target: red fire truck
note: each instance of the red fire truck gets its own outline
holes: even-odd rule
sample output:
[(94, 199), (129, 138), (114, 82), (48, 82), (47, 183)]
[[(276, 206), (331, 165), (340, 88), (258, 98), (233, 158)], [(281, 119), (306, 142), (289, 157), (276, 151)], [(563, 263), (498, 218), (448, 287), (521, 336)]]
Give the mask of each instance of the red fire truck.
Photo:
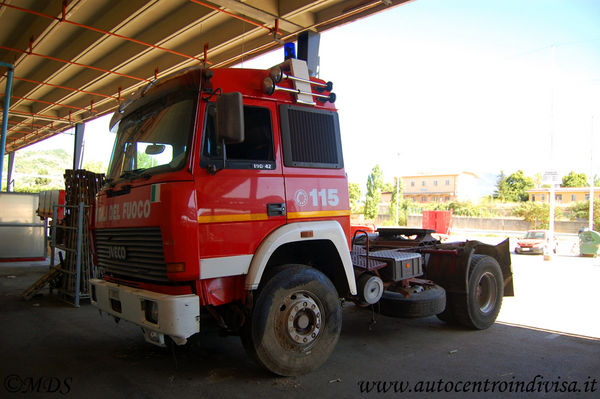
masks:
[(432, 237), (429, 230), (392, 228), (351, 234), (347, 179), (344, 169), (339, 125), (332, 84), (310, 75), (305, 60), (291, 58), (269, 70), (190, 68), (161, 79), (140, 90), (115, 113), (110, 126), (117, 134), (105, 186), (97, 198), (92, 220), (96, 262), (104, 278), (91, 280), (91, 302), (103, 312), (141, 326), (147, 341), (162, 346), (171, 343), (182, 345), (212, 322), (216, 323), (224, 333), (239, 334), (248, 353), (271, 372), (281, 375), (296, 375), (311, 372), (328, 359), (340, 335), (343, 300), (392, 316), (411, 317), (438, 315), (441, 320), (483, 330), (495, 322), (503, 297), (513, 293), (508, 241), (492, 246), (475, 241), (444, 244)]

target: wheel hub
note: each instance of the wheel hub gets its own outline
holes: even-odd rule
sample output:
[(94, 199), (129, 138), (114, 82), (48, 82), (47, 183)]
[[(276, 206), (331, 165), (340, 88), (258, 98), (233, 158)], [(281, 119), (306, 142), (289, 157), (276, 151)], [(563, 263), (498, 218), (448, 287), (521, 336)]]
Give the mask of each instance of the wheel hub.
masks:
[(287, 322), (287, 334), (291, 340), (299, 344), (304, 345), (310, 344), (318, 337), (321, 327), (321, 311), (318, 304), (311, 296), (304, 292), (300, 292), (289, 296), (283, 305), (280, 309), (285, 315)]
[(493, 310), (496, 303), (497, 295), (498, 295), (497, 291), (496, 278), (491, 272), (487, 272), (482, 274), (479, 280), (477, 287), (477, 302), (479, 306), (481, 312), (485, 313), (489, 313)]

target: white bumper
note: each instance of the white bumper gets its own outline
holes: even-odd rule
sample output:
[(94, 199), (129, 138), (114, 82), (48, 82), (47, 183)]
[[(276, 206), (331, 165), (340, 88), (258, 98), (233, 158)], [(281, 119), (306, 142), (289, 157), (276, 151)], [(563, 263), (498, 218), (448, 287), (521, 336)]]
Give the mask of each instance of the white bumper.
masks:
[[(199, 331), (200, 325), (199, 320), (200, 310), (199, 297), (193, 294), (183, 295), (168, 295), (121, 285), (97, 279), (91, 279), (92, 304), (101, 310), (116, 317), (133, 323), (142, 327), (147, 341), (157, 345), (164, 346), (164, 335), (170, 336), (178, 345), (186, 344), (187, 338)], [(158, 305), (157, 323), (149, 322), (146, 316), (145, 301), (153, 301)]]

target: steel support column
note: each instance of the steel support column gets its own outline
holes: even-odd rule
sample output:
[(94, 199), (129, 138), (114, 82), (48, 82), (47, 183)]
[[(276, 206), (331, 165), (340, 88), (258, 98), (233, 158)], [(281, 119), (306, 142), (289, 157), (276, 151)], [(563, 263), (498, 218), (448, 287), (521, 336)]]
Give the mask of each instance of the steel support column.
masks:
[(13, 191), (14, 187), (14, 184), (12, 184), (12, 175), (14, 168), (15, 152), (13, 151), (8, 154), (9, 158), (8, 159), (7, 180), (6, 191), (8, 192)]
[(73, 157), (73, 170), (81, 169), (82, 165), (83, 151), (83, 140), (85, 127), (85, 123), (77, 123), (75, 126), (74, 150)]
[[(6, 143), (7, 130), (9, 114), (10, 100), (12, 91), (12, 87), (14, 66), (11, 64), (0, 62), (0, 67), (8, 68), (7, 75), (5, 92), (3, 112), (3, 116), (1, 132), (0, 149), (0, 183), (2, 178), (4, 158), (5, 153)], [(0, 187), (1, 190), (1, 184)]]

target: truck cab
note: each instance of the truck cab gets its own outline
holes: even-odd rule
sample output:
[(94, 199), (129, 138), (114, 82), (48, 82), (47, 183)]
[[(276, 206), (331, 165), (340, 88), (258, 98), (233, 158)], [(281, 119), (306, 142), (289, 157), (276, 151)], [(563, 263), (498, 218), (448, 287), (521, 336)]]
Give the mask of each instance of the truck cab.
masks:
[[(178, 344), (184, 344), (189, 337), (200, 331), (200, 313), (213, 315), (226, 330), (239, 331), (249, 315), (248, 305), (258, 298), (252, 298), (273, 269), (285, 264), (307, 264), (321, 275), (334, 299), (357, 293), (349, 250), (350, 216), (346, 175), (344, 170), (338, 116), (332, 102), (331, 84), (309, 76), (305, 62), (293, 59), (271, 70), (192, 68), (153, 83), (122, 105), (111, 121), (111, 129), (117, 134), (105, 185), (97, 198), (93, 223), (97, 263), (104, 277), (91, 281), (92, 303), (106, 313), (139, 324), (149, 342), (164, 346), (166, 337)], [(293, 342), (298, 335), (314, 344), (319, 334), (321, 300), (313, 297), (310, 301), (318, 310), (293, 316), (300, 324), (288, 338)], [(334, 307), (334, 313), (340, 313), (339, 304)]]

